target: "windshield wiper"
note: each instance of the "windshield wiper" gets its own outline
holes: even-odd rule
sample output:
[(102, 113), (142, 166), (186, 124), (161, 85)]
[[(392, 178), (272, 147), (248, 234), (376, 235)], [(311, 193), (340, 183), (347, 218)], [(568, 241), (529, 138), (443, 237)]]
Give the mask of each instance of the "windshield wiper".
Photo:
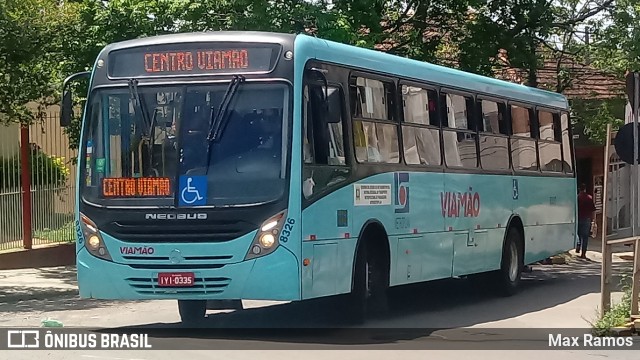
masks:
[[(138, 82), (137, 79), (131, 78), (133, 79), (129, 79), (129, 87), (130, 97), (134, 105), (133, 109), (134, 115), (138, 115), (139, 110), (139, 115), (143, 124), (143, 137), (149, 139), (151, 135), (151, 132), (153, 124), (153, 120), (150, 120), (145, 111), (142, 100), (139, 94), (137, 87)], [(155, 113), (154, 118), (155, 120)]]
[(211, 113), (209, 133), (207, 138), (208, 142), (214, 141), (220, 137), (224, 129), (227, 110), (239, 86), (239, 84), (246, 79), (240, 75), (234, 75), (224, 95), (217, 113), (214, 114), (213, 109)]
[(152, 169), (153, 161), (152, 135), (157, 115), (156, 109), (154, 107), (154, 113), (151, 120), (146, 112), (146, 106), (144, 106), (143, 98), (141, 98), (137, 88), (138, 83), (137, 79), (132, 78), (128, 80), (129, 86), (130, 97), (134, 105), (133, 107), (134, 115), (138, 115), (138, 111), (141, 119), (142, 127), (142, 139), (141, 144), (146, 141), (148, 145), (148, 153), (149, 169)]
[(212, 106), (209, 124), (209, 130), (207, 138), (207, 165), (206, 170), (207, 174), (210, 163), (210, 150), (213, 142), (220, 138), (226, 126), (227, 112), (229, 106), (239, 86), (246, 79), (240, 75), (234, 75), (225, 93), (216, 114), (214, 111)]

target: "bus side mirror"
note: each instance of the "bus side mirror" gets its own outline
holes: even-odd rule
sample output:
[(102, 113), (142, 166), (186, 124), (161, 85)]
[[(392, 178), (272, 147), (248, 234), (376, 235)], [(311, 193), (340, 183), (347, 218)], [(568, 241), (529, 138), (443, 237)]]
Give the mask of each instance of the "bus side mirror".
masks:
[(63, 91), (63, 95), (61, 107), (60, 112), (60, 126), (65, 127), (70, 125), (73, 115), (73, 107), (72, 92), (69, 84), (74, 81), (81, 78), (89, 78), (91, 72), (87, 71), (83, 71), (69, 76), (64, 80), (62, 89)]
[(341, 99), (340, 100), (341, 92), (339, 89), (334, 87), (331, 90), (327, 89), (327, 97), (325, 100), (325, 111), (324, 118), (327, 123), (340, 123), (342, 118)]
[(73, 116), (72, 101), (72, 95), (71, 90), (65, 90), (63, 96), (61, 109), (60, 120), (60, 126), (65, 127), (70, 125)]
[(325, 69), (315, 68), (310, 68), (308, 71), (311, 80), (320, 81), (323, 83), (321, 94), (321, 108), (322, 114), (321, 118), (326, 122), (330, 122), (328, 119), (330, 112), (329, 96), (328, 91), (329, 91), (328, 82), (325, 74), (329, 71)]

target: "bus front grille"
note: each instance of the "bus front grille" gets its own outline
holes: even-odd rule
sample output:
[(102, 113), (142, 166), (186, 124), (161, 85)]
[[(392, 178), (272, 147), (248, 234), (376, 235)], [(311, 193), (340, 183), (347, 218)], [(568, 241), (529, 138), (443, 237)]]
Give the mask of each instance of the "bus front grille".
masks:
[(208, 294), (212, 295), (222, 293), (230, 283), (231, 279), (224, 277), (196, 277), (194, 280), (194, 285), (189, 287), (159, 287), (157, 278), (139, 277), (125, 279), (127, 282), (137, 294), (145, 295), (179, 294), (180, 295), (186, 294), (193, 295), (204, 295)]
[(217, 221), (212, 223), (202, 224), (186, 224), (183, 222), (167, 221), (161, 224), (155, 223), (151, 225), (146, 223), (121, 221), (113, 221), (100, 228), (101, 230), (119, 240), (127, 242), (142, 243), (187, 242), (195, 243), (206, 242), (221, 242), (230, 241), (246, 234), (256, 229), (258, 226), (242, 221)]

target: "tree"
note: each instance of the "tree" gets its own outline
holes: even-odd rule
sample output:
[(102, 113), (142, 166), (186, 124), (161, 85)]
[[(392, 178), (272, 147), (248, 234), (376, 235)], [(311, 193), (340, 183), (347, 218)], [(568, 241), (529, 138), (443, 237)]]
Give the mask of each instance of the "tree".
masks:
[[(484, 75), (495, 76), (495, 66), (501, 66), (497, 54), (501, 51), (508, 53), (510, 66), (523, 70), (526, 85), (539, 87), (538, 74), (546, 57), (556, 60), (556, 83), (551, 90), (561, 92), (570, 85), (573, 74), (563, 63), (568, 56), (584, 58), (587, 47), (580, 35), (584, 26), (598, 24), (594, 17), (606, 11), (612, 11), (614, 0), (505, 0), (312, 0), (204, 0), (197, 2), (185, 0), (76, 0), (74, 12), (78, 14), (70, 26), (63, 28), (65, 41), (62, 45), (65, 56), (62, 66), (66, 74), (90, 69), (100, 50), (109, 43), (140, 37), (177, 32), (223, 30), (254, 30), (312, 34), (324, 38), (363, 47), (372, 48), (415, 59), (456, 67)], [(80, 126), (77, 121), (68, 130), (77, 135)]]
[(589, 50), (593, 65), (605, 70), (614, 71), (622, 78), (627, 70), (640, 71), (640, 28), (639, 24), (640, 18), (640, 5), (637, 0), (615, 0), (615, 6), (609, 8), (600, 18), (592, 20), (589, 24), (592, 32), (592, 42)]
[[(3, 5), (0, 9), (0, 123), (16, 122), (27, 124), (43, 119), (45, 107), (55, 101), (60, 75), (60, 39), (58, 35), (66, 25), (71, 14), (55, 0), (3, 0)], [(29, 107), (30, 102), (38, 105), (35, 110)]]

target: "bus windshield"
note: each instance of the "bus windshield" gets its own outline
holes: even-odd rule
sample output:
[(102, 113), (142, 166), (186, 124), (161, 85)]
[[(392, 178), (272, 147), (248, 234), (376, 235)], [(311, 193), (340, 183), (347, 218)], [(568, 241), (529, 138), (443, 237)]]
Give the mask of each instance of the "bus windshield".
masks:
[(88, 110), (83, 144), (86, 156), (82, 161), (81, 192), (85, 201), (97, 204), (108, 204), (163, 206), (237, 206), (254, 205), (278, 200), (284, 195), (288, 136), (289, 98), (287, 85), (276, 83), (256, 83), (244, 82), (238, 86), (226, 109), (224, 118), (214, 140), (209, 136), (229, 84), (166, 86), (147, 86), (100, 89), (93, 91)]

